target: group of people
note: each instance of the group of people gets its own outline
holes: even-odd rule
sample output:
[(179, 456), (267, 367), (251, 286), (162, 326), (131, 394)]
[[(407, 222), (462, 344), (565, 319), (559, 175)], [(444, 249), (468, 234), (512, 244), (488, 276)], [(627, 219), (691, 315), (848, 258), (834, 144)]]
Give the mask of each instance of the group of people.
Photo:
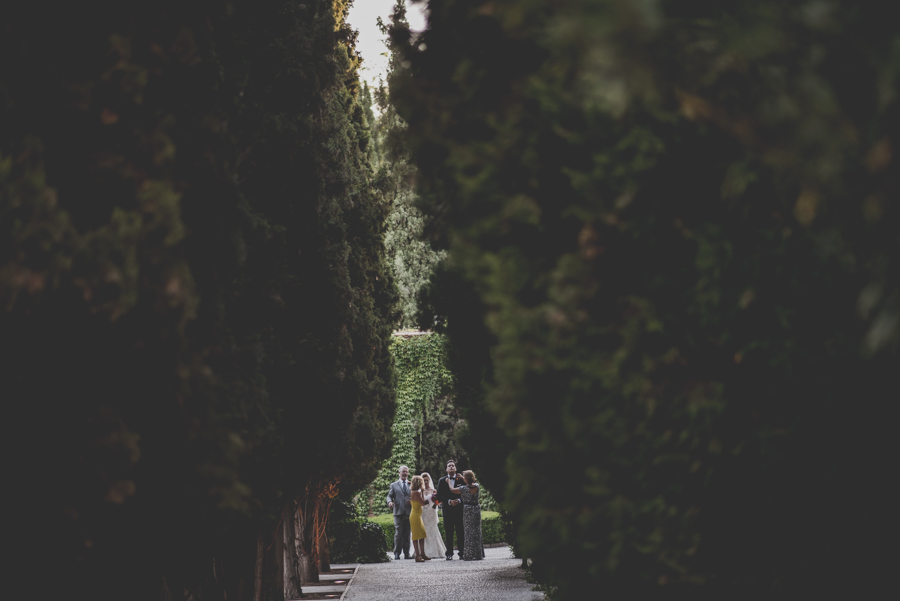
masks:
[[(441, 478), (435, 487), (433, 478), (426, 471), (409, 479), (409, 469), (406, 465), (399, 468), (399, 479), (391, 484), (386, 500), (393, 513), (395, 526), (394, 559), (400, 559), (401, 551), (406, 559), (410, 559), (410, 538), (414, 551), (415, 561), (422, 562), (444, 555), (447, 560), (453, 560), (454, 538), (458, 541), (458, 557), (464, 560), (479, 560), (484, 557), (481, 528), (481, 510), (478, 499), (480, 488), (471, 469), (457, 475), (455, 460), (449, 460), (446, 465), (447, 476)], [(445, 536), (442, 542), (438, 525), (438, 505), (443, 515)]]

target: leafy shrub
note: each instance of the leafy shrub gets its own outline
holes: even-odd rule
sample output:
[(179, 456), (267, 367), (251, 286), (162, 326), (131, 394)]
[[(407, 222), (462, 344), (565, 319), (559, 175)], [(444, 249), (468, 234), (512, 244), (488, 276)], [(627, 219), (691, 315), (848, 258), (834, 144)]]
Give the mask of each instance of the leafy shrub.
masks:
[[(357, 561), (361, 563), (376, 563), (389, 561), (382, 547), (386, 534), (384, 528), (378, 524), (364, 520), (360, 520), (361, 524), (360, 529), (360, 543), (358, 551)], [(393, 532), (391, 538), (393, 540)]]
[(379, 524), (360, 519), (357, 506), (352, 502), (338, 500), (332, 505), (330, 522), (328, 527), (332, 563), (375, 563), (388, 561), (381, 547), (385, 535), (384, 530)]
[(352, 519), (354, 520), (343, 520), (333, 521), (329, 523), (329, 539), (331, 555), (331, 561), (334, 563), (356, 563), (360, 546), (362, 527), (362, 520)]
[(385, 531), (379, 524), (359, 519), (338, 520), (329, 525), (329, 539), (331, 547), (331, 559), (333, 563), (376, 563), (388, 561), (382, 547), (385, 536)]

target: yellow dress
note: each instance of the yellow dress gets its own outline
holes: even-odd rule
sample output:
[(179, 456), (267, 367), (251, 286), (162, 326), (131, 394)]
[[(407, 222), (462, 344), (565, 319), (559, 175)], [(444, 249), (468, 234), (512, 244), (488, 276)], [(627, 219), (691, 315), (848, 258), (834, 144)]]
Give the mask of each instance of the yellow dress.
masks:
[(410, 521), (412, 540), (418, 540), (426, 538), (426, 532), (422, 516), (422, 505), (415, 501), (411, 501), (412, 508), (410, 515)]

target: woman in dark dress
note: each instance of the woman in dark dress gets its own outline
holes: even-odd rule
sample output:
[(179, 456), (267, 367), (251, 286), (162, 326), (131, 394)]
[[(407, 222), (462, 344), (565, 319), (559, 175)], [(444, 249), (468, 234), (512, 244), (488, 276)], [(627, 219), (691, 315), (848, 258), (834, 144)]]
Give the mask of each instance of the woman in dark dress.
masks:
[(459, 493), (463, 504), (464, 548), (460, 556), (464, 560), (483, 560), (483, 553), (481, 523), (481, 510), (478, 499), (480, 488), (476, 481), (474, 472), (467, 470), (462, 475), (468, 485), (457, 488), (450, 488), (452, 492)]

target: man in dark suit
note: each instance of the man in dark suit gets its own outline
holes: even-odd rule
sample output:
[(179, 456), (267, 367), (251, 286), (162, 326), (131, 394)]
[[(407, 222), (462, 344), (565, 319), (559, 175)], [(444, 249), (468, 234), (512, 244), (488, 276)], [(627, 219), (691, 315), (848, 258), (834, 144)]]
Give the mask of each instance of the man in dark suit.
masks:
[(463, 477), (457, 474), (455, 461), (451, 460), (446, 463), (447, 476), (441, 478), (437, 488), (437, 498), (441, 503), (445, 534), (446, 560), (453, 560), (454, 532), (458, 541), (458, 556), (461, 557), (464, 546), (463, 509), (459, 493), (451, 493), (450, 488), (457, 488), (463, 481)]

